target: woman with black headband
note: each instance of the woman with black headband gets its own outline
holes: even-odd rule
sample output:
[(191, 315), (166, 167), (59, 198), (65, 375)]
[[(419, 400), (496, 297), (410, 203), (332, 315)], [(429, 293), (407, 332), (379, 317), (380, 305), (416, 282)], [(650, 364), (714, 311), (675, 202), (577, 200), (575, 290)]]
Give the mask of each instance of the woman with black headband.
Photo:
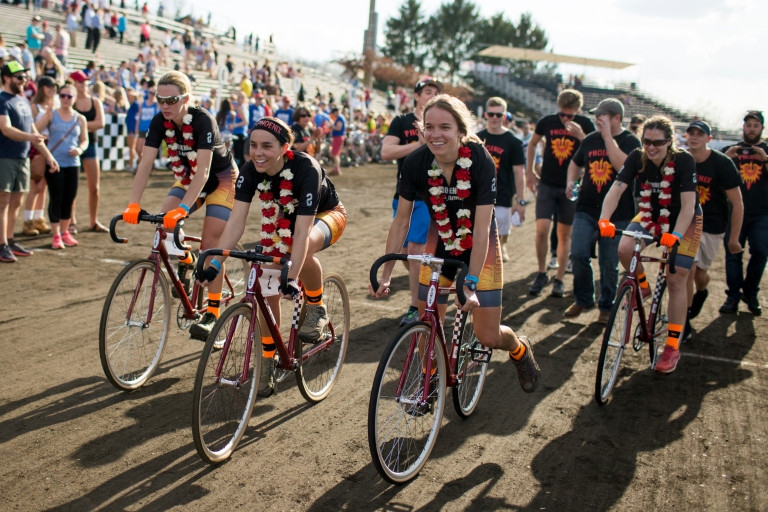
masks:
[[(290, 151), (295, 137), (287, 124), (277, 118), (263, 117), (252, 128), (249, 139), (251, 161), (244, 165), (237, 183), (232, 214), (223, 233), (218, 248), (233, 249), (242, 236), (252, 200), (257, 193), (261, 202), (261, 245), (265, 254), (280, 257), (290, 255), (289, 292), (281, 297), (290, 298), (300, 292), (296, 279), (301, 279), (306, 297), (306, 316), (299, 330), (299, 339), (309, 343), (318, 341), (329, 320), (323, 301), (323, 275), (320, 263), (315, 254), (335, 243), (343, 233), (346, 223), (346, 212), (324, 170), (316, 160), (304, 152)], [(263, 360), (259, 396), (270, 396), (273, 391), (271, 376), (276, 345), (267, 329), (262, 329)], [(198, 279), (205, 284), (218, 278), (224, 258), (218, 256)], [(279, 296), (268, 297), (270, 307), (280, 321)]]
[[(123, 221), (137, 225), (141, 209), (139, 202), (146, 187), (156, 158), (163, 140), (168, 147), (170, 166), (176, 177), (176, 181), (163, 203), (161, 211), (165, 212), (164, 227), (168, 230), (174, 229), (178, 221), (205, 205), (206, 210), (202, 233), (201, 250), (219, 247), (219, 240), (230, 216), (234, 200), (234, 188), (238, 170), (231, 154), (222, 141), (215, 119), (209, 112), (190, 103), (191, 85), (186, 75), (176, 71), (172, 71), (162, 76), (158, 82), (156, 99), (160, 106), (160, 112), (153, 117), (148, 130), (144, 149), (134, 180), (129, 204), (123, 213)], [(210, 286), (208, 294), (208, 305), (206, 314), (190, 328), (190, 336), (205, 342), (219, 314), (223, 276), (219, 276)], [(178, 275), (189, 291), (189, 280), (187, 274), (197, 262), (192, 252), (187, 252), (180, 260)]]

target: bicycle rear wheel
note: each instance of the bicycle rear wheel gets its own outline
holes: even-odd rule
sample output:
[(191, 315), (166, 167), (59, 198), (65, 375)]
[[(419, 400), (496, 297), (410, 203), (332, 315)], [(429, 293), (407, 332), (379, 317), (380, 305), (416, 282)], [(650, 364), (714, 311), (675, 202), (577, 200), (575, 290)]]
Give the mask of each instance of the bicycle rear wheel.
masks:
[[(313, 402), (318, 402), (324, 399), (329, 394), (339, 377), (344, 361), (347, 349), (350, 325), (350, 318), (349, 297), (344, 283), (339, 275), (331, 273), (325, 276), (323, 283), (323, 302), (327, 311), (329, 323), (321, 337), (324, 341), (317, 344), (309, 343), (303, 343), (297, 338), (296, 345), (296, 357), (299, 361), (296, 377), (299, 390), (306, 400)], [(322, 346), (330, 340), (330, 344)]]
[[(196, 449), (201, 458), (209, 464), (217, 464), (229, 458), (244, 434), (253, 409), (258, 385), (262, 352), (261, 343), (253, 343), (248, 334), (252, 316), (251, 304), (242, 303), (227, 309), (216, 323), (207, 341), (198, 365), (194, 388), (192, 432)], [(242, 378), (247, 348), (251, 349), (248, 365), (248, 376), (246, 380)], [(253, 339), (261, 339), (258, 321), (254, 326)], [(220, 378), (216, 378), (216, 370), (220, 363), (222, 368)], [(218, 344), (224, 346), (221, 351), (214, 347)]]
[(472, 360), (471, 348), (478, 340), (475, 334), (472, 315), (470, 311), (465, 318), (459, 343), (456, 373), (460, 381), (452, 390), (453, 404), (458, 415), (464, 418), (469, 417), (476, 407), (483, 389), (487, 371), (487, 363), (477, 362)]
[(624, 349), (628, 342), (628, 336), (634, 334), (633, 330), (627, 328), (632, 322), (633, 314), (631, 303), (632, 287), (622, 287), (613, 308), (605, 331), (598, 364), (595, 386), (595, 399), (601, 406), (606, 403), (616, 382)]
[[(436, 340), (434, 345), (435, 353), (433, 367), (436, 371), (429, 381), (430, 388), (428, 402), (420, 405), (425, 381), (426, 354), (431, 327), (425, 322), (413, 322), (401, 329), (382, 356), (372, 386), (368, 414), (368, 433), (369, 447), (374, 465), (381, 476), (392, 483), (404, 483), (414, 478), (425, 464), (435, 444), (442, 420), (445, 402), (446, 367), (442, 344)], [(396, 390), (405, 371), (403, 386), (399, 395)], [(413, 345), (413, 350), (409, 358), (409, 351)]]
[[(150, 260), (138, 260), (125, 267), (117, 276), (108, 293), (104, 304), (99, 327), (99, 349), (101, 362), (105, 375), (112, 385), (123, 391), (130, 391), (141, 387), (156, 371), (165, 347), (171, 319), (169, 286), (165, 274), (161, 271), (157, 276), (157, 285), (153, 293), (152, 286), (156, 270), (155, 262)], [(148, 324), (150, 300), (154, 295), (152, 319)]]
[(649, 345), (649, 352), (651, 368), (654, 369), (663, 352), (666, 342), (668, 330), (668, 295), (666, 292), (666, 280), (662, 278), (663, 280), (660, 286), (659, 297), (659, 303), (657, 313), (655, 318), (652, 336), (653, 340)]

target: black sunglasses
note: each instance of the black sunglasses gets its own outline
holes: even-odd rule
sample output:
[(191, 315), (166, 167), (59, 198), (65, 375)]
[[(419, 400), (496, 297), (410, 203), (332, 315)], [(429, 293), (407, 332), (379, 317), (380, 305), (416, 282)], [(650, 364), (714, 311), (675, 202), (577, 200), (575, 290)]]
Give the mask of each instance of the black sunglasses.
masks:
[(644, 139), (643, 137), (642, 142), (644, 146), (650, 146), (652, 145), (656, 147), (660, 147), (664, 145), (670, 141), (670, 139), (661, 139), (653, 140), (645, 138)]
[(300, 114), (299, 117), (302, 118), (307, 118), (311, 117), (310, 114)]
[(17, 75), (13, 75), (13, 78), (20, 81), (27, 81), (28, 79), (28, 75), (24, 74), (21, 74)]
[(60, 93), (59, 96), (62, 99), (70, 99), (70, 100), (74, 98), (74, 96), (70, 94)]
[(575, 115), (576, 114), (568, 114), (561, 112), (558, 113), (558, 114), (560, 118), (565, 119), (573, 119)]
[(170, 105), (174, 105), (180, 101), (183, 98), (188, 96), (188, 94), (181, 95), (173, 96), (166, 97), (158, 95), (156, 97), (157, 102), (161, 105), (166, 104)]
[(498, 113), (486, 112), (486, 115), (490, 118), (494, 117), (501, 118), (505, 116), (505, 113)]

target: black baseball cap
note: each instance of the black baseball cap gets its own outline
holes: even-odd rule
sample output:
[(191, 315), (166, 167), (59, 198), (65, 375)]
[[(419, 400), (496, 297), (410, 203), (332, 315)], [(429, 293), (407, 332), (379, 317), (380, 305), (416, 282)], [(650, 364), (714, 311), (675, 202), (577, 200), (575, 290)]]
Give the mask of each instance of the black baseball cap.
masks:
[(38, 78), (37, 82), (37, 86), (39, 87), (52, 86), (57, 86), (56, 82), (53, 79), (53, 78), (47, 75), (43, 75)]
[(759, 121), (761, 125), (764, 125), (764, 116), (762, 112), (763, 111), (752, 110), (747, 112), (746, 116), (744, 118), (744, 122), (748, 121), (747, 120), (747, 119), (752, 118)]
[(433, 77), (429, 76), (423, 76), (416, 85), (414, 89), (415, 93), (419, 93), (425, 86), (430, 85), (435, 87), (438, 89), (438, 93), (443, 93), (444, 87), (442, 83)]
[(705, 122), (701, 120), (693, 120), (689, 125), (686, 130), (687, 133), (691, 128), (695, 128), (700, 130), (708, 136), (712, 135), (711, 134), (711, 127)]
[(0, 76), (11, 76), (17, 73), (29, 71), (29, 69), (24, 67), (22, 64), (17, 61), (10, 61), (1, 68), (0, 69)]

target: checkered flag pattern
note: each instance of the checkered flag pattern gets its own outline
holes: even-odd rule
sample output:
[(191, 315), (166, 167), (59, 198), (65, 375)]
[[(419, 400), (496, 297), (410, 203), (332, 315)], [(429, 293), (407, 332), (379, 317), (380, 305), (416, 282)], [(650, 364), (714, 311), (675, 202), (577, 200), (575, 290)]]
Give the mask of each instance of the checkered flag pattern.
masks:
[(464, 316), (464, 312), (462, 310), (458, 310), (455, 317), (453, 336), (452, 341), (457, 344), (460, 340), (462, 321)]
[(298, 324), (302, 305), (303, 301), (303, 294), (304, 296), (303, 289), (295, 300), (295, 304), (293, 316), (292, 321), (292, 329), (298, 329)]
[(129, 157), (129, 151), (126, 141), (126, 136), (127, 132), (125, 122), (126, 114), (107, 114), (105, 117), (105, 127), (97, 132), (98, 151), (97, 155), (100, 161), (102, 171), (123, 171), (126, 167), (126, 162)]

